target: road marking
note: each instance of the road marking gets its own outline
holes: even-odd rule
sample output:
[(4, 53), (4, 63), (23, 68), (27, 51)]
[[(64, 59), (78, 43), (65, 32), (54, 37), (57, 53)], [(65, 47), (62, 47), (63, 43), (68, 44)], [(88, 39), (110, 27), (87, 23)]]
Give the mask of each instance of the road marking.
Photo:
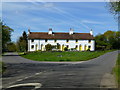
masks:
[(22, 81), (24, 79), (19, 79), (16, 81)]
[(8, 88), (20, 87), (21, 85), (21, 87), (24, 86), (35, 86), (35, 89), (39, 88), (43, 85), (40, 83), (26, 83), (24, 84), (20, 84), (9, 86)]
[(41, 71), (40, 73), (36, 73), (35, 75), (38, 75), (42, 73)]

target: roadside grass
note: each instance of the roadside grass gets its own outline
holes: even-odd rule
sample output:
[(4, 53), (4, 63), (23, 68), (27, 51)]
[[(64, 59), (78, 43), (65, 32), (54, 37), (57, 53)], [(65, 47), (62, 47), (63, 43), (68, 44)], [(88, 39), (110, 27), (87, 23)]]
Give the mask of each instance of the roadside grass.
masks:
[(116, 64), (116, 65), (113, 70), (116, 76), (116, 79), (118, 83), (118, 87), (120, 87), (120, 54), (118, 54), (118, 58)]
[(88, 51), (82, 52), (33, 52), (25, 54), (26, 55), (22, 54), (21, 56), (25, 58), (37, 61), (83, 61), (95, 58), (108, 52), (109, 52), (114, 50), (108, 50), (106, 51), (96, 51), (92, 52)]
[(6, 69), (5, 64), (2, 62), (0, 62), (0, 74), (2, 74)]
[(26, 53), (24, 52), (18, 52), (18, 55), (22, 55)]
[(0, 62), (0, 75), (2, 72), (2, 62)]

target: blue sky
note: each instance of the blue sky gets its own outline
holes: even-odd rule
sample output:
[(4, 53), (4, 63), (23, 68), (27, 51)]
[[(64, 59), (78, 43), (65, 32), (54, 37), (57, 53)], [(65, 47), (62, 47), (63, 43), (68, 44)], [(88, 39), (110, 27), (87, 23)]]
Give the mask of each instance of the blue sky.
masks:
[(29, 27), (32, 32), (48, 32), (48, 28), (52, 28), (54, 32), (69, 32), (69, 28), (73, 28), (75, 32), (84, 33), (90, 33), (88, 32), (92, 29), (94, 31), (94, 35), (96, 35), (100, 33), (104, 33), (105, 31), (110, 30), (117, 31), (118, 29), (117, 21), (115, 20), (113, 15), (109, 13), (109, 11), (107, 7), (106, 6), (106, 2), (3, 2), (2, 7), (2, 19), (6, 25), (7, 25), (14, 29), (14, 31), (12, 34), (12, 41), (16, 41), (22, 34), (23, 31), (28, 31), (28, 29)]

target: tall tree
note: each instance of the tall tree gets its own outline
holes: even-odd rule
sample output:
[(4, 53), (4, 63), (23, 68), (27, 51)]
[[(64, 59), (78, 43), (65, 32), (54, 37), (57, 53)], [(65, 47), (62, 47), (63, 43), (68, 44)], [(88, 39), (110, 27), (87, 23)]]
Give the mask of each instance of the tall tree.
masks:
[(2, 22), (0, 20), (0, 56), (2, 53)]
[(2, 23), (1, 22), (2, 26), (2, 51), (4, 52), (7, 46), (7, 43), (11, 41), (11, 32), (15, 31), (14, 30), (8, 26)]
[(21, 37), (20, 36), (17, 42), (17, 50), (22, 52), (26, 52), (28, 47), (27, 36), (26, 32), (24, 31)]
[(115, 15), (118, 14), (120, 14), (120, 1), (118, 0), (110, 0), (109, 4), (108, 4), (110, 12)]
[(27, 34), (24, 30), (23, 35), (23, 39), (25, 43), (26, 52), (28, 49), (28, 42), (27, 38)]

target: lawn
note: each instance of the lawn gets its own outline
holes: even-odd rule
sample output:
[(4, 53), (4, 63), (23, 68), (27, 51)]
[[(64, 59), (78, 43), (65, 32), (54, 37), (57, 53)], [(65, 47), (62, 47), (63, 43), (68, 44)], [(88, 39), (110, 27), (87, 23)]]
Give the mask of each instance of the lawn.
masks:
[(34, 52), (28, 53), (25, 55), (21, 55), (22, 57), (33, 60), (38, 61), (83, 61), (95, 58), (106, 53), (106, 52), (110, 52), (110, 50), (106, 51), (100, 51), (88, 52), (90, 51), (82, 52)]
[(118, 82), (118, 86), (120, 87), (120, 54), (118, 54), (118, 57), (116, 65), (114, 69), (114, 70), (116, 77), (116, 78)]

